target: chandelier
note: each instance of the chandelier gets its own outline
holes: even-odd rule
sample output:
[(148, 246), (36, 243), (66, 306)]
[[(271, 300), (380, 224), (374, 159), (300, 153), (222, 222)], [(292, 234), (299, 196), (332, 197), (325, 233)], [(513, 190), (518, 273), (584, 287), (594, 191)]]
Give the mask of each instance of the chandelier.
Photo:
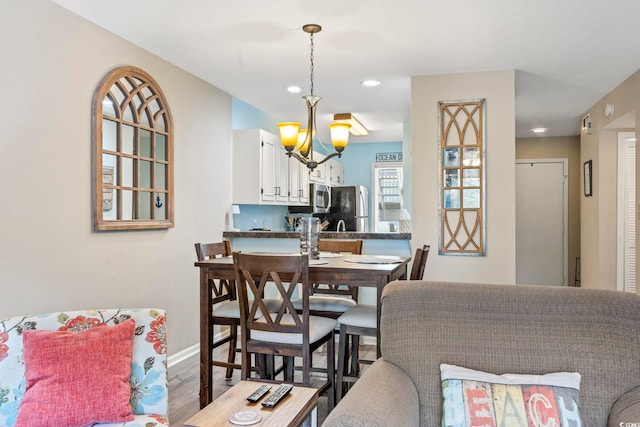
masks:
[(314, 95), (314, 34), (320, 32), (322, 27), (316, 24), (307, 24), (302, 27), (303, 31), (310, 35), (310, 94), (302, 97), (305, 101), (307, 106), (307, 129), (300, 129), (301, 124), (297, 122), (286, 122), (278, 123), (281, 137), (281, 141), (289, 157), (293, 157), (305, 165), (311, 170), (315, 169), (319, 165), (336, 156), (340, 157), (348, 142), (349, 132), (351, 124), (342, 122), (335, 122), (329, 124), (332, 142), (335, 152), (328, 155), (319, 162), (314, 160), (313, 143), (317, 128), (316, 123), (316, 107), (321, 98)]

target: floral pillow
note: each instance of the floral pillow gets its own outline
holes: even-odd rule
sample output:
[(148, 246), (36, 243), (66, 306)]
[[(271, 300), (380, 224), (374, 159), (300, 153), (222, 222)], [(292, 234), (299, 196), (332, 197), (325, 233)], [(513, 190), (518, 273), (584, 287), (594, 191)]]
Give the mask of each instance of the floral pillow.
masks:
[(151, 427), (168, 425), (168, 397), (166, 351), (166, 329), (165, 314), (162, 309), (116, 309), (54, 313), (39, 315), (20, 316), (6, 319), (0, 319), (0, 427), (11, 427), (15, 424), (19, 406), (26, 388), (23, 352), (23, 331), (36, 330), (80, 331), (103, 325), (116, 325), (132, 318), (137, 322), (134, 333), (130, 382), (130, 403), (133, 413), (136, 417), (135, 421), (117, 426), (140, 426)]
[(82, 427), (99, 422), (126, 422), (134, 419), (129, 403), (132, 347), (135, 320), (129, 319), (117, 325), (91, 328), (80, 332), (37, 330), (24, 331), (23, 336), (25, 368), (27, 387), (19, 408), (16, 427)]
[(579, 410), (580, 374), (564, 372), (541, 375), (520, 375), (510, 374), (498, 375), (451, 365), (440, 364), (443, 399), (443, 412), (442, 427), (501, 426), (520, 427), (543, 426), (568, 427), (578, 427), (582, 426)]

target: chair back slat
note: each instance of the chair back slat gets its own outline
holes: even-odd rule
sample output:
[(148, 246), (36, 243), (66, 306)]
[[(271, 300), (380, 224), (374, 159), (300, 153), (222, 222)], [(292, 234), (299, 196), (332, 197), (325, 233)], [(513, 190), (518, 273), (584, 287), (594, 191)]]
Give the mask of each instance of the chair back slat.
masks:
[[(309, 326), (309, 315), (308, 296), (309, 292), (308, 273), (308, 256), (292, 255), (267, 255), (245, 254), (233, 253), (241, 315), (241, 326), (243, 331), (247, 330), (247, 338), (251, 339), (251, 330), (260, 331), (302, 334), (308, 342)], [(266, 287), (269, 282), (277, 291), (280, 302), (278, 310), (269, 310), (264, 301), (264, 295), (268, 293)], [(303, 300), (303, 309), (301, 313), (296, 312), (292, 301), (296, 288), (301, 292)]]
[(430, 248), (430, 245), (423, 245), (423, 248), (417, 248), (410, 274), (410, 280), (422, 280), (423, 278)]
[[(231, 256), (232, 253), (230, 241), (226, 240), (221, 242), (209, 243), (196, 243), (195, 248), (198, 261), (202, 261), (210, 259)], [(209, 285), (213, 292), (213, 296), (212, 303), (215, 304), (225, 301), (236, 299), (236, 289), (234, 281), (224, 280), (216, 280), (209, 278)]]
[[(363, 242), (361, 239), (355, 240), (347, 240), (321, 239), (319, 242), (319, 251), (323, 252), (340, 253), (349, 253), (359, 255), (362, 253), (362, 248)], [(332, 285), (315, 283), (311, 285), (311, 294), (331, 295), (340, 296), (347, 296), (356, 301), (358, 300), (358, 287), (339, 284), (334, 284)]]

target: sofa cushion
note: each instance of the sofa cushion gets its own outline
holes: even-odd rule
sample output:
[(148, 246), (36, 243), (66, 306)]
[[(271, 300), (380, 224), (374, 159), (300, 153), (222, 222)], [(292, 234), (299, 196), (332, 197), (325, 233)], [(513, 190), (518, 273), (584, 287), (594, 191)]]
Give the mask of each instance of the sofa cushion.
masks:
[(80, 427), (98, 422), (126, 422), (134, 419), (129, 401), (130, 391), (131, 360), (135, 321), (129, 319), (117, 325), (94, 327), (79, 332), (65, 331), (31, 330), (23, 332), (26, 390), (20, 406), (15, 426), (20, 427), (38, 426), (43, 427)]
[(580, 427), (582, 424), (579, 411), (580, 374), (564, 372), (535, 375), (524, 375), (508, 374), (498, 375), (446, 364), (440, 364), (443, 399), (443, 426), (510, 425), (526, 426), (533, 425), (546, 425)]

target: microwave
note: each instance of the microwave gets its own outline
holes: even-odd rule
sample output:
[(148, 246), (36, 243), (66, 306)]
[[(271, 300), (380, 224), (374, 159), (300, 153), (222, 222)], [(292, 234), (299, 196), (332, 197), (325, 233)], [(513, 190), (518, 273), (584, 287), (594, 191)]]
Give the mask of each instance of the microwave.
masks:
[(313, 183), (310, 186), (310, 202), (312, 213), (328, 213), (330, 208), (331, 200), (331, 189), (328, 185)]

